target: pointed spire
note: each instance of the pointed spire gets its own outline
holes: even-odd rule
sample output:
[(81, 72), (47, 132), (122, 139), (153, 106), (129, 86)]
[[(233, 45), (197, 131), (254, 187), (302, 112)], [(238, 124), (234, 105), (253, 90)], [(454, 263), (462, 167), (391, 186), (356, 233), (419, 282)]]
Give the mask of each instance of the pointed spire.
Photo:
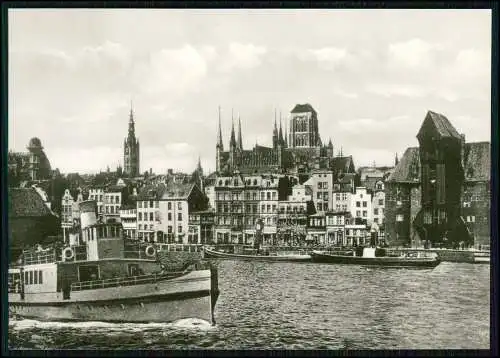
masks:
[(242, 139), (241, 122), (241, 119), (239, 113), (238, 116), (238, 140), (237, 145), (238, 143), (238, 148), (241, 150), (243, 150)]
[(285, 127), (284, 140), (285, 148), (289, 147), (288, 146), (288, 138), (287, 127), (287, 123), (285, 119)]
[(221, 151), (225, 150), (223, 148), (223, 143), (221, 127), (221, 108), (219, 104), (218, 109), (219, 129), (217, 137), (217, 146)]
[(232, 149), (236, 147), (236, 141), (234, 127), (234, 123), (233, 114), (232, 116), (232, 126), (230, 138), (230, 149)]
[(399, 162), (398, 155), (396, 151), (395, 160), (395, 166), (397, 166)]
[(329, 140), (328, 146), (329, 148), (333, 148), (333, 145), (330, 137)]
[(133, 103), (131, 99), (130, 105), (129, 124), (128, 130), (128, 134), (129, 138), (135, 138), (135, 124), (133, 110)]
[(282, 129), (282, 119), (281, 110), (280, 112), (280, 118), (279, 135), (279, 144), (283, 146), (284, 144), (283, 134)]

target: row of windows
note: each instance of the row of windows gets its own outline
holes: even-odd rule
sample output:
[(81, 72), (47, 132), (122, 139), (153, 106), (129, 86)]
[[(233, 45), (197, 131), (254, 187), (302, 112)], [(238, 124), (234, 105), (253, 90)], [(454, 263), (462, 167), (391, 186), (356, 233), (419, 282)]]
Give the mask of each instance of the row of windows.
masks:
[(336, 204), (336, 210), (339, 211), (347, 211), (347, 204)]
[[(359, 211), (356, 211), (356, 217), (361, 217), (361, 211), (357, 210)], [(367, 217), (367, 211), (363, 210), (365, 211), (362, 211), (362, 217)]]
[(322, 199), (326, 201), (330, 200), (329, 199), (329, 195), (328, 192), (317, 192), (317, 199)]
[(109, 203), (113, 204), (115, 203), (119, 204), (121, 200), (121, 195), (116, 195), (106, 194), (104, 197), (104, 199), (105, 203)]
[(24, 274), (24, 284), (26, 285), (39, 284), (43, 284), (43, 271), (39, 270), (31, 270), (29, 271), (25, 271)]
[(318, 182), (317, 185), (318, 189), (328, 189), (328, 182)]
[(341, 201), (346, 201), (347, 199), (347, 193), (336, 193), (335, 199), (338, 201), (343, 200)]
[(111, 206), (107, 205), (106, 207), (105, 205), (105, 213), (108, 214), (119, 214), (120, 212), (120, 207), (119, 205), (115, 205)]
[(99, 194), (93, 195), (95, 194), (90, 194), (89, 196), (89, 200), (95, 200), (97, 202), (102, 202), (103, 200), (103, 196), (102, 194), (98, 195)]
[[(218, 192), (216, 195), (216, 200), (221, 201), (231, 201), (229, 200), (237, 201), (242, 200), (243, 196), (241, 192), (228, 193), (226, 192)], [(260, 200), (277, 200), (278, 198), (277, 191), (270, 191), (266, 192), (260, 192)], [(244, 196), (245, 200), (259, 200), (259, 196), (257, 192), (246, 192)]]
[[(356, 207), (361, 207), (361, 203), (360, 201), (356, 201)], [(362, 204), (363, 207), (367, 207), (367, 201), (363, 201)]]
[(323, 203), (317, 203), (317, 210), (320, 211), (327, 211), (329, 210), (329, 206), (327, 202)]

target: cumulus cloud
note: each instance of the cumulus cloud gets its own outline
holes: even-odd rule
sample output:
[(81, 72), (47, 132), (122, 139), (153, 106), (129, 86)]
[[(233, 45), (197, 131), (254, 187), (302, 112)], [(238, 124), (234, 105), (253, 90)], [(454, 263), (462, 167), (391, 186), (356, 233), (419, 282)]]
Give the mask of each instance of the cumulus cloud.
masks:
[(399, 66), (410, 69), (425, 68), (431, 67), (435, 59), (435, 52), (442, 49), (442, 45), (430, 43), (418, 38), (416, 38), (406, 41), (389, 44), (388, 50), (389, 58), (389, 66)]
[(257, 46), (251, 43), (247, 44), (233, 42), (229, 44), (228, 51), (227, 55), (221, 60), (219, 68), (221, 72), (227, 72), (231, 71), (235, 69), (251, 69), (260, 65), (262, 61), (262, 56), (267, 53), (267, 49), (261, 46)]
[(167, 48), (150, 54), (149, 61), (141, 64), (136, 73), (136, 80), (144, 93), (155, 94), (161, 93), (163, 96), (170, 95), (182, 96), (190, 91), (195, 91), (207, 73), (207, 62), (209, 58), (214, 56), (214, 52), (205, 50), (201, 51), (190, 45), (185, 45), (179, 48)]

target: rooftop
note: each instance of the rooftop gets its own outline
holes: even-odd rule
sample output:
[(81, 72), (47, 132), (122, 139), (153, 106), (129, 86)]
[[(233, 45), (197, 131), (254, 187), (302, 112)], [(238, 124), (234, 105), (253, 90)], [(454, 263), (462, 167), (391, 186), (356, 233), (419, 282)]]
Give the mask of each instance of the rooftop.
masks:
[(291, 113), (304, 113), (311, 112), (316, 113), (316, 112), (312, 106), (308, 103), (304, 104), (296, 104), (294, 108), (292, 109)]
[(387, 181), (392, 182), (420, 183), (420, 168), (419, 147), (411, 147), (406, 149), (406, 150), (398, 164), (395, 168), (393, 173), (388, 177)]
[(38, 192), (33, 188), (9, 188), (8, 193), (8, 212), (10, 217), (38, 217), (55, 215), (47, 206)]

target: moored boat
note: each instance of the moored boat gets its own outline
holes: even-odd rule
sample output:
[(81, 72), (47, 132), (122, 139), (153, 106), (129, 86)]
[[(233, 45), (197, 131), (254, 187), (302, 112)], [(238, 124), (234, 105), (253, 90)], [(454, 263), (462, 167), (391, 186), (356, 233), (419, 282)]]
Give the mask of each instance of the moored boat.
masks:
[(293, 253), (285, 252), (281, 253), (273, 252), (273, 253), (264, 251), (257, 253), (255, 249), (254, 254), (242, 254), (228, 253), (209, 249), (208, 247), (204, 249), (205, 258), (229, 259), (238, 260), (256, 261), (279, 262), (311, 262), (311, 256), (305, 252), (301, 252)]
[(341, 264), (349, 264), (374, 266), (397, 267), (431, 268), (433, 268), (440, 264), (441, 261), (438, 255), (431, 257), (427, 256), (423, 256), (417, 253), (409, 253), (399, 256), (387, 256), (385, 249), (369, 247), (364, 248), (360, 247), (349, 254), (337, 254), (324, 251), (313, 251), (311, 254), (312, 261), (320, 263)]
[(61, 249), (54, 247), (25, 250), (21, 258), (9, 268), (9, 286), (8, 299), (9, 313), (15, 316), (43, 320), (62, 321), (66, 320), (120, 322), (170, 322), (185, 318), (199, 318), (215, 324), (214, 310), (219, 294), (217, 269), (208, 263), (202, 261), (190, 262), (175, 266), (168, 262), (162, 263), (158, 260), (156, 249), (151, 245), (128, 245), (122, 236), (120, 224), (99, 224), (95, 222), (94, 208), (85, 212), (85, 203), (81, 215), (93, 216), (92, 220), (82, 218), (81, 237), (71, 244)]

